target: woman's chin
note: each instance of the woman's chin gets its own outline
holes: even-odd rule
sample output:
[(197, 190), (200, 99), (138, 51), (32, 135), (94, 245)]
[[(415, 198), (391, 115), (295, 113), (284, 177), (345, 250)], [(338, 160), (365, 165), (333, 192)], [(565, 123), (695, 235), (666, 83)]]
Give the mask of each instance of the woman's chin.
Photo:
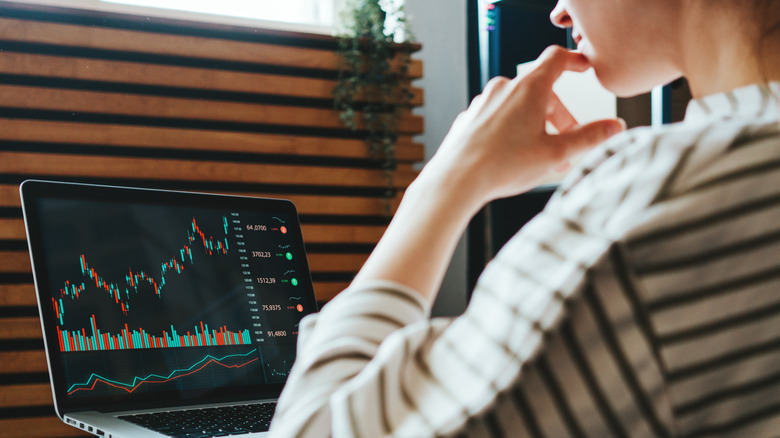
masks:
[(657, 78), (655, 79), (639, 74), (635, 72), (621, 71), (617, 69), (611, 69), (600, 66), (594, 62), (594, 70), (597, 77), (602, 86), (614, 94), (618, 97), (625, 98), (632, 97), (649, 92), (657, 85), (666, 83), (672, 80), (666, 81)]
[(663, 65), (659, 63), (645, 63), (628, 61), (624, 58), (617, 60), (606, 59), (593, 54), (586, 48), (582, 53), (589, 61), (593, 67), (597, 77), (602, 86), (617, 96), (623, 98), (632, 97), (649, 92), (656, 86), (669, 83), (679, 78), (681, 74), (678, 70), (669, 65)]

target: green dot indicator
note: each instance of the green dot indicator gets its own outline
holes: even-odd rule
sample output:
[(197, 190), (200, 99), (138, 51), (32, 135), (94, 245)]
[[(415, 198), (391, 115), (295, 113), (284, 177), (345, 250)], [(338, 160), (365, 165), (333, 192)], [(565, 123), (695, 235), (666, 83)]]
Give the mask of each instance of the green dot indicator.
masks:
[(298, 280), (296, 278), (292, 278), (291, 281), (291, 283), (293, 286), (297, 286), (298, 284)]
[(293, 256), (292, 253), (288, 252), (287, 251), (286, 255), (285, 255), (288, 260), (292, 260)]

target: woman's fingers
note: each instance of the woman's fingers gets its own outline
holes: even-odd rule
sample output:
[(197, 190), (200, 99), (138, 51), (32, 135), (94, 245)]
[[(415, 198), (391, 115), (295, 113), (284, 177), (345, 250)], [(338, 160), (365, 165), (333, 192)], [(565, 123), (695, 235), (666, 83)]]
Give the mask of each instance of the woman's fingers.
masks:
[(603, 142), (626, 129), (625, 122), (621, 119), (606, 119), (592, 122), (552, 137), (556, 137), (560, 144), (566, 148), (566, 156), (570, 156), (591, 148)]
[(559, 46), (549, 46), (540, 56), (536, 65), (528, 76), (535, 82), (538, 90), (546, 92), (551, 92), (553, 85), (558, 79), (564, 71), (584, 72), (591, 67), (586, 57), (580, 53), (571, 51)]
[[(618, 121), (602, 121), (580, 126), (552, 90), (552, 86), (564, 71), (584, 71), (591, 67), (586, 58), (579, 53), (567, 51), (559, 46), (546, 50), (528, 74), (520, 76), (511, 81), (505, 78), (495, 78), (490, 80), (483, 91), (456, 120), (437, 153), (424, 172), (430, 181), (449, 180), (454, 190), (478, 193), (471, 197), (480, 203), (522, 192), (532, 187), (553, 168), (564, 165), (572, 155), (598, 144), (623, 129)], [(548, 121), (559, 131), (560, 135), (548, 135), (544, 129)]]
[(563, 104), (555, 93), (551, 93), (550, 99), (548, 103), (547, 112), (547, 117), (546, 121), (550, 122), (556, 129), (560, 133), (566, 132), (579, 126), (578, 122)]

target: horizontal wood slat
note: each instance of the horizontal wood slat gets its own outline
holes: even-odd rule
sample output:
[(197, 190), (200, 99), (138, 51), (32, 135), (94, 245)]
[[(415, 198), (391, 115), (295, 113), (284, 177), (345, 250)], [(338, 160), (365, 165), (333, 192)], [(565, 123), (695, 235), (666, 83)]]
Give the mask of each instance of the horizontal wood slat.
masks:
[(19, 189), (17, 185), (0, 184), (0, 207), (21, 207), (21, 199)]
[[(369, 187), (382, 188), (387, 186), (386, 174), (381, 170), (348, 168), (239, 163), (151, 158), (110, 157), (96, 156), (78, 156), (59, 154), (41, 154), (17, 152), (0, 152), (0, 173), (52, 177), (83, 177), (143, 179), (224, 182), (255, 184), (319, 185), (326, 186)], [(406, 187), (414, 178), (416, 173), (411, 167), (401, 165), (394, 173), (393, 183), (398, 187)]]
[(356, 272), (361, 268), (369, 254), (335, 254), (313, 253), (308, 255), (311, 272)]
[[(332, 99), (336, 80), (274, 74), (252, 73), (175, 66), (157, 65), (133, 62), (6, 52), (0, 53), (0, 74), (24, 75), (39, 77), (88, 81), (115, 82), (119, 76), (124, 84), (145, 85), (246, 93), (253, 93), (277, 96), (324, 99)], [(413, 96), (409, 103), (415, 106), (423, 105), (423, 96), (421, 88), (411, 87), (409, 91)]]
[(316, 300), (320, 303), (326, 303), (343, 291), (349, 286), (350, 282), (314, 282), (314, 288)]
[[(0, 306), (36, 306), (37, 304), (34, 287), (33, 283), (13, 284), (4, 284), (0, 283)], [(4, 262), (7, 257), (0, 254), (0, 263)], [(6, 253), (8, 256), (15, 257), (16, 255), (12, 253)]]
[(12, 373), (46, 373), (48, 369), (46, 357), (43, 350), (37, 350), (33, 351), (22, 351), (0, 352), (0, 363), (4, 364), (0, 370), (0, 375)]
[[(400, 202), (402, 193), (388, 200), (378, 198), (351, 196), (328, 196), (242, 192), (230, 192), (229, 194), (258, 197), (291, 199), (296, 205), (300, 215), (330, 215), (381, 216), (387, 213), (386, 207), (390, 207), (391, 211), (395, 210)], [(18, 185), (0, 184), (0, 207), (21, 207), (21, 203)]]
[[(260, 133), (252, 133), (191, 129), (49, 121), (0, 118), (0, 141), (48, 143), (52, 145), (52, 151), (72, 144), (164, 149), (214, 151), (285, 155), (365, 159), (373, 158), (365, 141), (356, 139), (313, 137)], [(424, 159), (423, 145), (411, 141), (410, 136), (401, 139), (396, 149), (395, 159), (400, 162), (418, 162)]]
[(53, 403), (51, 386), (47, 383), (39, 384), (0, 385), (0, 409), (16, 406), (19, 407), (45, 406)]
[[(364, 254), (336, 253), (337, 254), (317, 253), (309, 253), (308, 258), (311, 272), (357, 272), (365, 261), (368, 255)], [(0, 251), (0, 273), (32, 273), (29, 255), (27, 251)]]
[(26, 239), (26, 235), (25, 230), (24, 223), (22, 219), (16, 219), (0, 218), (0, 240), (6, 239), (4, 240), (13, 239), (22, 240)]
[(385, 226), (366, 226), (344, 225), (340, 226), (332, 225), (317, 225), (305, 224), (302, 225), (304, 241), (310, 243), (337, 243), (376, 244), (384, 234)]
[[(335, 51), (282, 45), (227, 40), (194, 36), (185, 36), (88, 26), (54, 23), (46, 23), (8, 18), (0, 18), (0, 40), (112, 50), (130, 52), (139, 52), (176, 57), (190, 57), (215, 60), (268, 64), (276, 66), (331, 70), (338, 70), (340, 60)], [(418, 78), (422, 76), (422, 62), (413, 59), (409, 69), (409, 77)], [(399, 65), (397, 60), (392, 64)]]
[[(335, 129), (345, 129), (337, 110), (315, 108), (220, 101), (207, 101), (202, 99), (165, 97), (108, 92), (89, 91), (10, 85), (0, 85), (0, 103), (3, 107), (76, 113), (96, 113), (125, 116), (131, 116), (216, 122), (228, 122), (265, 125)], [(399, 131), (405, 133), (422, 133), (423, 129), (422, 117), (408, 113), (399, 120)], [(359, 114), (357, 128), (362, 128), (361, 118)]]
[(0, 251), (0, 273), (22, 273), (26, 274), (32, 272), (31, 264), (29, 254), (27, 251)]
[(0, 341), (15, 340), (38, 340), (42, 339), (40, 318), (34, 317), (12, 317), (10, 318), (4, 318), (0, 319)]
[(53, 415), (48, 417), (38, 417), (7, 419), (0, 419), (0, 428), (6, 436), (11, 437), (42, 438), (43, 437), (83, 437), (94, 436), (73, 427), (67, 425)]

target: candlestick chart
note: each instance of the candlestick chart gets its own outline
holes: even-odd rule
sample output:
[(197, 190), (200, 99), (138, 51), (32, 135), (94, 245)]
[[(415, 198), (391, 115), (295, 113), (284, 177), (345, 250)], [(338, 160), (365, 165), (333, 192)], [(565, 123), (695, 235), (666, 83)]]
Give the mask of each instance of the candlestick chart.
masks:
[(155, 203), (79, 201), (45, 206), (51, 208), (41, 226), (48, 282), (41, 297), (42, 310), (53, 327), (46, 336), (47, 348), (58, 352), (69, 397), (82, 400), (106, 397), (148, 397), (165, 392), (207, 391), (218, 388), (283, 383), (294, 360), (298, 321), (315, 307), (297, 219), (290, 212), (269, 212), (205, 206)]
[[(181, 233), (184, 243), (169, 257), (160, 262), (155, 272), (129, 267), (122, 279), (109, 279), (100, 272), (100, 268), (93, 266), (84, 253), (80, 254), (76, 263), (82, 278), (74, 280), (67, 280), (51, 300), (54, 313), (59, 324), (57, 331), (60, 352), (154, 348), (165, 348), (226, 345), (245, 345), (251, 343), (250, 331), (246, 329), (232, 330), (223, 325), (217, 329), (210, 329), (205, 321), (197, 321), (191, 329), (179, 333), (172, 324), (169, 329), (157, 329), (155, 334), (140, 326), (131, 328), (126, 324), (114, 333), (98, 328), (95, 315), (91, 315), (88, 326), (77, 329), (66, 329), (66, 302), (77, 303), (90, 294), (93, 303), (98, 297), (93, 295), (102, 294), (108, 299), (103, 302), (111, 303), (127, 318), (132, 311), (135, 300), (143, 302), (139, 311), (149, 312), (149, 296), (162, 300), (172, 275), (181, 275), (188, 266), (197, 267), (196, 260), (227, 255), (230, 251), (228, 219), (224, 214), (221, 218), (221, 231), (224, 235), (216, 237), (203, 231), (196, 218), (192, 217), (186, 229)], [(145, 299), (141, 301), (138, 295), (143, 295)]]
[[(207, 238), (193, 217), (191, 224), (191, 230), (187, 230), (187, 243), (180, 248), (177, 254), (160, 264), (160, 271), (157, 277), (148, 274), (142, 270), (134, 272), (131, 267), (124, 279), (124, 285), (107, 281), (88, 263), (84, 254), (79, 256), (79, 264), (82, 277), (88, 278), (87, 282), (93, 283), (97, 289), (105, 291), (121, 309), (126, 316), (130, 307), (131, 289), (136, 295), (141, 284), (148, 284), (156, 296), (160, 298), (162, 290), (166, 283), (166, 274), (174, 272), (180, 275), (186, 263), (193, 264), (192, 244), (201, 244), (205, 253), (209, 255), (220, 254), (227, 254), (229, 246), (227, 237), (217, 241), (211, 235)], [(66, 280), (64, 287), (59, 290), (61, 297), (66, 297), (77, 301), (86, 288), (86, 283), (83, 281), (79, 283)], [(53, 300), (56, 314), (61, 324), (63, 323), (62, 300)], [(227, 236), (227, 219), (223, 215), (225, 233)]]

